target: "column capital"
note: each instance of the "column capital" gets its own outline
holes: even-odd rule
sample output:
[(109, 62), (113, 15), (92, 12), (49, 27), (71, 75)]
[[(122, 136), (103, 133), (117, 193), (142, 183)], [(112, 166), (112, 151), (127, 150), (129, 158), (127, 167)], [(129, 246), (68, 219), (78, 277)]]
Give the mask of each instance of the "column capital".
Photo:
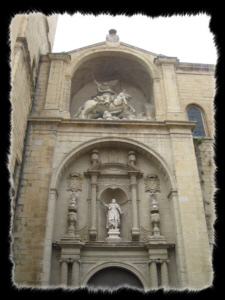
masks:
[(179, 59), (178, 59), (175, 57), (168, 57), (160, 55), (158, 56), (154, 59), (154, 63), (157, 65), (168, 64), (173, 64), (175, 67), (176, 69), (179, 63)]

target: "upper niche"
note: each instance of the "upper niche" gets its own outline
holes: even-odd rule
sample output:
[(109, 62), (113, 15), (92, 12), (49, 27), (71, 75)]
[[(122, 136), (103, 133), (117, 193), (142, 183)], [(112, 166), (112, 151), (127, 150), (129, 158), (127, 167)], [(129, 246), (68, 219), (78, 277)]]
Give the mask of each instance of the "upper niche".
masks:
[(136, 58), (132, 55), (112, 52), (107, 52), (102, 55), (88, 60), (81, 65), (73, 75), (71, 89), (71, 103), (70, 108), (71, 116), (72, 118), (75, 114), (84, 103), (86, 101), (91, 99), (97, 95), (97, 86), (95, 81), (102, 83), (104, 82), (117, 81), (117, 83), (113, 86), (113, 90), (117, 95), (124, 90), (132, 97), (129, 102), (138, 114), (143, 112), (148, 117), (148, 109), (153, 108), (154, 106), (152, 80), (149, 74)]

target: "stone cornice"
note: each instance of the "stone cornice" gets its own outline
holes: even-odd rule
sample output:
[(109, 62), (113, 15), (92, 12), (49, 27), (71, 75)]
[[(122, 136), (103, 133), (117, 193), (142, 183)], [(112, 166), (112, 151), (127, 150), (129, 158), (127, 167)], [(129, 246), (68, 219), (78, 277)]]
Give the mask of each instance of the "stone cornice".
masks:
[(178, 73), (191, 72), (191, 73), (196, 72), (199, 74), (200, 73), (208, 73), (209, 75), (213, 75), (215, 72), (215, 65), (209, 64), (205, 64), (191, 63), (187, 63), (181, 62), (178, 64), (177, 71)]
[(160, 56), (157, 56), (154, 60), (154, 62), (157, 66), (165, 64), (173, 64), (175, 66), (175, 70), (176, 69), (179, 63), (179, 60), (175, 57), (169, 57), (158, 55)]
[(67, 119), (59, 117), (50, 117), (32, 116), (28, 116), (28, 121), (33, 122), (46, 122), (50, 123), (55, 122), (63, 124), (72, 124), (91, 125), (112, 125), (116, 126), (131, 125), (137, 126), (141, 125), (146, 126), (193, 126), (197, 123), (194, 121), (176, 121), (170, 120), (160, 121), (138, 120), (96, 120), (92, 119), (88, 120), (76, 119)]
[(65, 62), (70, 62), (71, 60), (71, 56), (69, 54), (65, 53), (49, 53), (48, 56), (49, 59), (52, 60), (61, 60)]
[(157, 127), (173, 129), (176, 128), (181, 128), (192, 129), (196, 126), (196, 121), (175, 121), (171, 120), (161, 121), (137, 120), (95, 120), (89, 119), (91, 120), (73, 119), (66, 119), (58, 117), (48, 117), (32, 116), (28, 116), (28, 120), (29, 122), (44, 123), (54, 123), (57, 125), (84, 126), (88, 127), (89, 126), (93, 127), (94, 126), (98, 126), (102, 127), (104, 124), (104, 127), (125, 127), (127, 126), (132, 127), (130, 126), (138, 127), (143, 126), (141, 127), (157, 128)]

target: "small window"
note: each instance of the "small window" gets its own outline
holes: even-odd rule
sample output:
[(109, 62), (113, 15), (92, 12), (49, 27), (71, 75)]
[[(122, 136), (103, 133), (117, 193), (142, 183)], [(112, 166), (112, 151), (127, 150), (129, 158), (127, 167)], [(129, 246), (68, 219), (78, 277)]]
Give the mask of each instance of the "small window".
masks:
[(197, 121), (197, 123), (195, 127), (193, 132), (193, 136), (199, 136), (203, 137), (206, 136), (205, 130), (203, 122), (202, 113), (199, 108), (192, 106), (187, 110), (188, 118), (189, 121)]

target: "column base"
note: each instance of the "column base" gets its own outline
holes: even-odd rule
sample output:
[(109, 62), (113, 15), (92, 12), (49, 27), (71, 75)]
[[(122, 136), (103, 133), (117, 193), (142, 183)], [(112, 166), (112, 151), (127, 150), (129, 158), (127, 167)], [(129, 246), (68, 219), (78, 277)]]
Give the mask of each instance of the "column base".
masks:
[(89, 237), (90, 241), (96, 241), (97, 239), (97, 232), (96, 228), (90, 228), (89, 231)]
[(132, 227), (132, 240), (134, 241), (138, 241), (140, 236), (140, 233), (139, 228), (134, 227), (133, 229)]

